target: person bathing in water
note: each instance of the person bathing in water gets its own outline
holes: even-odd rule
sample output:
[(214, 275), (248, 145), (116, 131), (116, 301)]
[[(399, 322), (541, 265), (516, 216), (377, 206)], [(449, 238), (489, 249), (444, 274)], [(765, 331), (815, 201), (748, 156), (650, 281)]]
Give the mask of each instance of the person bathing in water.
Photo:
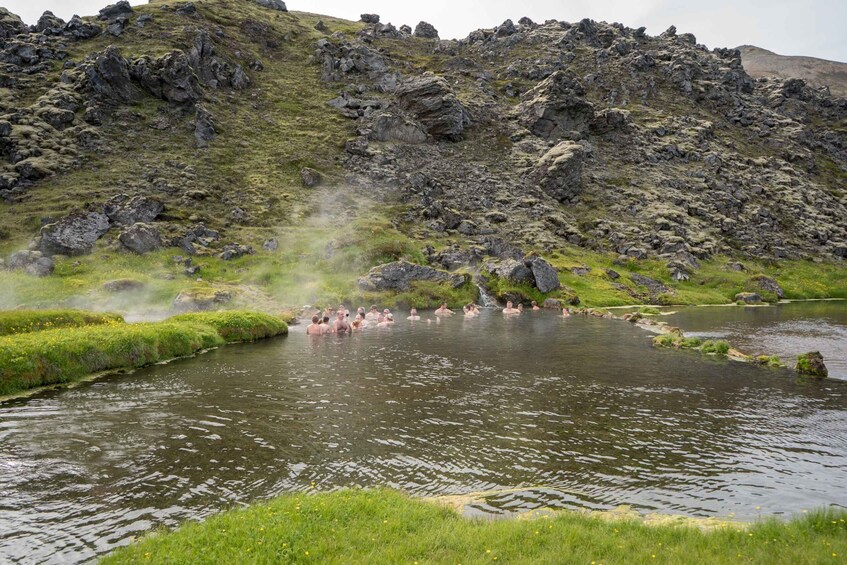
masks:
[(439, 308), (435, 310), (434, 314), (437, 316), (452, 316), (455, 312), (447, 308), (446, 302), (442, 302)]
[(470, 318), (476, 317), (481, 313), (474, 303), (470, 303), (463, 307), (465, 317)]
[(340, 334), (350, 333), (352, 329), (346, 318), (345, 313), (341, 311), (337, 311), (336, 319), (332, 327), (333, 333)]
[(571, 315), (569, 309), (566, 307), (565, 306), (562, 310), (562, 317), (570, 317)]
[(531, 307), (532, 311), (537, 311), (542, 309), (540, 308), (535, 300), (534, 300), (532, 301), (531, 302)]
[(306, 328), (307, 335), (312, 336), (320, 336), (324, 334), (324, 326), (321, 325), (321, 319), (317, 314), (311, 318), (312, 323)]
[(410, 314), (407, 318), (407, 320), (414, 321), (418, 321), (422, 318), (418, 315), (416, 308), (411, 308), (410, 313)]
[(377, 305), (372, 305), (369, 312), (365, 316), (366, 321), (377, 321), (380, 315)]
[(513, 303), (512, 301), (507, 301), (507, 303), (506, 307), (502, 310), (503, 314), (510, 315), (517, 315), (521, 313), (521, 310), (514, 308)]

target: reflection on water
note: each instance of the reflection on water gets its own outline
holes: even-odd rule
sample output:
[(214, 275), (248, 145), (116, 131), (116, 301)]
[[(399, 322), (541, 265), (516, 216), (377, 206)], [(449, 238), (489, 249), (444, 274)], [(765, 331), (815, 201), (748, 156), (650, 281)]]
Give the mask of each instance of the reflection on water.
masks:
[(847, 301), (814, 301), (786, 303), (765, 307), (703, 307), (673, 308), (678, 312), (662, 319), (684, 329), (686, 334), (726, 339), (746, 353), (758, 355), (763, 353), (779, 355), (786, 364), (793, 365), (798, 354), (819, 350), (823, 355), (831, 377), (847, 380)]
[(198, 357), (0, 405), (0, 561), (84, 561), (158, 525), (168, 525), (283, 492), (386, 484), (420, 495), (453, 494), (499, 489), (524, 489), (490, 498), (479, 512), (505, 512), (542, 506), (604, 508), (630, 503), (640, 509), (700, 516), (787, 513), (831, 503), (847, 506), (847, 384), (837, 381), (799, 384), (788, 371), (768, 371), (679, 351), (652, 350), (649, 335), (625, 322), (555, 316), (547, 311), (504, 320), (497, 312), (485, 312), (480, 319), (408, 324), (345, 338), (307, 338), (297, 326), (288, 338), (223, 349)]

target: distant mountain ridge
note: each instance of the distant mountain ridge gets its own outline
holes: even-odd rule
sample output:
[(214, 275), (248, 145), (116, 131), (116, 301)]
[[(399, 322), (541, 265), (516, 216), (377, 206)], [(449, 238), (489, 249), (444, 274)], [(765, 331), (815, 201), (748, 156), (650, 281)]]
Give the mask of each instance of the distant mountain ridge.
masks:
[(743, 45), (739, 47), (742, 57), (742, 63), (747, 73), (754, 77), (760, 77), (797, 78), (805, 80), (812, 86), (828, 86), (833, 96), (847, 97), (847, 63), (826, 60), (812, 57), (800, 56), (784, 56), (762, 48), (750, 45)]

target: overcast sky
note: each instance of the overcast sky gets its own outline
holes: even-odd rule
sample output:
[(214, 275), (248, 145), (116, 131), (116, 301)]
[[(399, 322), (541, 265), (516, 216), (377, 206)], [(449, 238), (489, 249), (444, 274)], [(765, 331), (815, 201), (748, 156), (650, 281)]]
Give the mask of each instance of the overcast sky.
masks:
[[(494, 26), (509, 18), (515, 21), (525, 15), (539, 22), (548, 19), (575, 21), (588, 17), (599, 21), (620, 22), (630, 27), (646, 26), (650, 35), (657, 35), (673, 24), (681, 32), (694, 33), (699, 42), (711, 47), (733, 47), (743, 44), (752, 44), (785, 55), (802, 55), (847, 62), (847, 36), (844, 26), (847, 21), (847, 0), (640, 0), (523, 0), (519, 2), (503, 0), (430, 0), (426, 2), (399, 2), (395, 0), (291, 0), (286, 2), (290, 10), (300, 10), (354, 19), (364, 12), (381, 14), (383, 21), (414, 26), (420, 20), (428, 21), (438, 29), (442, 38), (460, 38), (477, 28)], [(0, 5), (19, 15), (28, 23), (34, 23), (45, 9), (67, 20), (74, 13), (92, 16), (110, 0), (0, 0)], [(133, 5), (144, 4), (147, 0), (130, 0)]]

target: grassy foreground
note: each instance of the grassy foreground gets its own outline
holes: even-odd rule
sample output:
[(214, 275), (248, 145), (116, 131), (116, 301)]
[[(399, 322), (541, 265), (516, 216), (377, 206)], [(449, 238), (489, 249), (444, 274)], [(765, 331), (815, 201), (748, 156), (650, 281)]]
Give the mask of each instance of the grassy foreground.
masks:
[(747, 528), (729, 526), (709, 533), (693, 528), (673, 526), (647, 526), (636, 520), (610, 521), (574, 513), (563, 513), (553, 517), (528, 520), (477, 521), (463, 518), (449, 509), (413, 499), (392, 490), (346, 491), (312, 496), (286, 495), (248, 509), (227, 512), (200, 523), (190, 523), (171, 533), (153, 534), (104, 558), (103, 563), (276, 563), (280, 562), (351, 563), (576, 563), (836, 563), (847, 553), (847, 513), (823, 511), (808, 514), (787, 523), (764, 521)]
[(40, 386), (73, 381), (94, 373), (118, 369), (139, 367), (162, 361), (193, 354), (201, 350), (237, 341), (250, 341), (287, 333), (287, 324), (274, 317), (259, 312), (231, 312), (188, 314), (157, 323), (127, 324), (116, 321), (107, 325), (95, 325), (44, 330), (0, 337), (0, 397)]
[(105, 325), (123, 323), (124, 319), (118, 314), (88, 312), (77, 310), (22, 310), (18, 311), (0, 311), (0, 336), (28, 333), (50, 329), (65, 328), (72, 328), (96, 325)]

